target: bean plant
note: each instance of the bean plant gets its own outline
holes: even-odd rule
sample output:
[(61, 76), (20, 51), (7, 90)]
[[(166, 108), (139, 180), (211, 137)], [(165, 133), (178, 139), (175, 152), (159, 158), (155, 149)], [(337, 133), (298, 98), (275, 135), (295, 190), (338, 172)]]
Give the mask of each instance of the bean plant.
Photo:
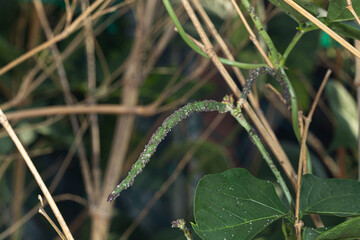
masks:
[[(220, 114), (230, 114), (245, 130), (267, 164), (277, 181), (276, 183), (259, 179), (251, 175), (246, 169), (240, 168), (230, 169), (222, 173), (206, 175), (199, 181), (195, 192), (194, 205), (194, 221), (191, 225), (194, 232), (202, 239), (252, 239), (267, 228), (275, 221), (282, 220), (284, 239), (354, 239), (360, 237), (360, 184), (357, 180), (320, 178), (314, 175), (312, 171), (313, 164), (306, 146), (306, 136), (316, 101), (307, 118), (298, 112), (298, 102), (291, 79), (287, 76), (286, 61), (297, 44), (306, 33), (317, 30), (320, 25), (298, 9), (302, 9), (318, 20), (326, 27), (324, 31), (334, 29), (342, 36), (355, 39), (359, 39), (360, 31), (354, 20), (360, 12), (360, 2), (340, 0), (329, 1), (327, 10), (318, 2), (299, 0), (295, 3), (299, 8), (293, 8), (293, 1), (269, 0), (298, 23), (297, 32), (284, 52), (279, 52), (259, 18), (252, 3), (247, 0), (240, 0), (239, 10), (247, 13), (259, 35), (264, 41), (267, 50), (265, 63), (258, 64), (238, 62), (228, 58), (219, 58), (208, 48), (210, 44), (201, 33), (201, 26), (196, 25), (196, 15), (192, 15), (192, 9), (188, 1), (182, 0), (183, 4), (198, 31), (204, 45), (195, 41), (186, 33), (173, 8), (174, 3), (167, 0), (162, 0), (180, 36), (197, 53), (212, 60), (225, 79), (230, 76), (222, 72), (224, 65), (250, 70), (249, 76), (243, 84), (241, 93), (233, 89), (234, 95), (225, 96), (222, 101), (206, 100), (187, 104), (168, 117), (151, 137), (149, 142), (128, 174), (108, 197), (109, 202), (120, 196), (121, 192), (132, 185), (137, 175), (143, 170), (160, 143), (174, 126), (196, 112), (216, 111)], [(284, 163), (285, 159), (276, 155), (275, 139), (264, 134), (252, 116), (248, 98), (258, 77), (267, 73), (279, 83), (282, 93), (280, 97), (291, 113), (293, 129), (301, 150), (297, 175), (291, 174), (293, 169)], [(321, 215), (342, 216), (345, 220), (334, 226), (326, 226), (321, 221)], [(287, 178), (280, 172), (272, 159), (274, 154)], [(192, 236), (181, 221), (181, 229), (185, 231), (185, 237), (192, 240)], [(334, 82), (328, 82), (327, 91), (334, 91)], [(294, 189), (295, 195), (289, 190), (289, 182)], [(281, 194), (275, 190), (278, 185), (281, 190)], [(351, 7), (356, 10), (353, 13), (347, 9)], [(312, 226), (309, 215), (316, 227)], [(337, 35), (329, 35), (336, 39)], [(173, 226), (179, 226), (178, 222)]]

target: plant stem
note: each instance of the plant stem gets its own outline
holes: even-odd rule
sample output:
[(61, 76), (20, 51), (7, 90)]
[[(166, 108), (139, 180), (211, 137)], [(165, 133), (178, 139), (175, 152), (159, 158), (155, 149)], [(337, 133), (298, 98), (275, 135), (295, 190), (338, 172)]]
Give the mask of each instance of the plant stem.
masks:
[(133, 183), (135, 178), (144, 168), (156, 150), (161, 141), (164, 139), (168, 132), (182, 120), (186, 119), (188, 117), (194, 112), (218, 111), (218, 112), (222, 113), (226, 112), (226, 106), (222, 103), (210, 100), (205, 100), (205, 101), (190, 103), (176, 111), (171, 115), (165, 119), (163, 123), (151, 137), (148, 143), (136, 162), (132, 167), (127, 177), (118, 184), (113, 192), (110, 193), (107, 201), (111, 202), (120, 195), (122, 191), (130, 187)]
[(0, 123), (5, 129), (18, 149), (23, 158), (33, 175), (35, 179), (43, 193), (51, 208), (62, 229), (65, 236), (67, 240), (72, 240), (74, 239), (66, 223), (50, 193), (44, 182), (41, 177), (32, 161), (29, 156), (16, 134), (11, 126), (2, 110), (0, 108)]
[(299, 30), (295, 35), (294, 37), (288, 46), (280, 60), (279, 65), (281, 68), (285, 66), (284, 65), (289, 55), (293, 49), (294, 47), (304, 34), (305, 32), (303, 30)]
[(327, 26), (315, 17), (308, 12), (295, 2), (292, 0), (284, 0), (285, 2), (305, 17), (326, 33), (335, 40), (341, 45), (358, 58), (360, 58), (360, 51), (358, 50), (332, 30)]
[(227, 108), (231, 114), (240, 124), (248, 133), (254, 144), (259, 150), (262, 156), (270, 168), (276, 178), (278, 183), (279, 183), (281, 188), (285, 195), (287, 202), (292, 209), (294, 207), (294, 203), (289, 190), (285, 182), (276, 166), (272, 160), (269, 154), (266, 150), (260, 139), (251, 126), (246, 120), (243, 115), (241, 109), (241, 100), (245, 100), (242, 98), (240, 99), (236, 107), (234, 107), (232, 97), (226, 96), (222, 102), (226, 104)]
[[(177, 30), (182, 38), (188, 46), (192, 48), (194, 51), (207, 58), (209, 58), (209, 56), (198, 46), (189, 38), (185, 31), (182, 27), (171, 5), (169, 0), (163, 0), (164, 5)], [(263, 66), (268, 66), (265, 64), (255, 64), (245, 63), (234, 61), (228, 60), (230, 59), (220, 58), (219, 56), (219, 60), (224, 64), (236, 67), (243, 69), (254, 69)]]
[(281, 66), (280, 70), (288, 87), (288, 88), (290, 95), (291, 104), (292, 116), (292, 123), (295, 134), (299, 142), (301, 142), (301, 136), (299, 127), (298, 114), (298, 106), (297, 99), (295, 93), (295, 91), (289, 79), (286, 74), (285, 70)]
[(255, 13), (255, 11), (253, 7), (251, 6), (249, 1), (247, 0), (241, 0), (241, 1), (250, 15), (252, 20), (253, 21), (261, 36), (262, 36), (266, 43), (270, 52), (272, 59), (275, 63), (276, 67), (279, 63), (278, 52), (270, 37), (263, 26), (260, 20)]

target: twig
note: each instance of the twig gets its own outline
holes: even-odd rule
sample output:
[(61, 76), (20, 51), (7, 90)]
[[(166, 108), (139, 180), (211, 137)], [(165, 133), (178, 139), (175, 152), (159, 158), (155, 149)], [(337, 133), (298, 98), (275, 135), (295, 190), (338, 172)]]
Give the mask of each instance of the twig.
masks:
[[(65, 101), (67, 105), (73, 105), (75, 102), (73, 97), (71, 93), (68, 79), (62, 60), (61, 55), (55, 43), (50, 49), (55, 61), (58, 74)], [(82, 143), (79, 145), (78, 152), (82, 174), (84, 181), (85, 189), (89, 199), (92, 203), (94, 200), (94, 187), (93, 180), (91, 177), (91, 173), (89, 164), (87, 160), (86, 152), (83, 144)], [(43, 5), (40, 0), (34, 0), (34, 5), (38, 14), (40, 21), (45, 33), (47, 39), (51, 40), (54, 35), (51, 28), (45, 13)], [(70, 115), (70, 120), (72, 128), (75, 134), (79, 131), (79, 122), (75, 115)]]
[[(243, 105), (244, 108), (255, 125), (277, 158), (291, 182), (293, 186), (296, 186), (296, 175), (294, 170), (290, 162), (282, 148), (276, 138), (271, 129), (268, 125), (266, 119), (262, 117), (263, 123), (259, 118), (246, 100)], [(219, 59), (214, 51), (211, 43), (195, 14), (188, 1), (189, 0), (182, 0), (182, 2), (202, 40), (204, 44), (206, 54), (210, 57), (214, 64), (229, 86), (230, 88), (237, 98), (241, 98), (241, 93), (237, 86)], [(163, 0), (164, 3), (168, 1)], [(264, 127), (267, 125), (268, 127)]]
[(56, 205), (56, 204), (46, 186), (37, 170), (29, 156), (8, 121), (5, 115), (0, 108), (0, 123), (5, 129), (18, 149), (25, 161), (33, 175), (43, 193), (49, 204), (62, 229), (65, 235), (68, 240), (72, 240), (74, 238), (73, 237), (60, 212)]
[(67, 28), (61, 33), (55, 36), (51, 39), (44, 43), (43, 43), (27, 52), (16, 59), (12, 61), (0, 69), (0, 76), (2, 75), (19, 64), (33, 56), (39, 52), (64, 39), (77, 29), (82, 22), (84, 18), (88, 17), (89, 14), (100, 5), (103, 1), (104, 0), (97, 0), (88, 8), (86, 12), (85, 12), (81, 15)]
[[(163, 0), (163, 2), (178, 31), (180, 35), (183, 39), (188, 45), (190, 47), (195, 51), (201, 55), (207, 58), (212, 58), (206, 53), (206, 49), (202, 49), (194, 43), (193, 42), (188, 36), (182, 27), (169, 1), (170, 0)], [(228, 59), (220, 58), (218, 59), (224, 64), (241, 68), (248, 69), (253, 69), (261, 66), (265, 66), (265, 64), (252, 64), (239, 62), (235, 62)]]
[(80, 144), (84, 134), (88, 127), (88, 121), (84, 121), (78, 132), (76, 133), (75, 138), (69, 150), (64, 159), (61, 163), (60, 167), (57, 170), (55, 176), (54, 176), (49, 188), (49, 190), (52, 194), (54, 192), (56, 188), (64, 174), (77, 150)]
[(67, 106), (55, 106), (39, 108), (22, 110), (7, 113), (8, 119), (13, 120), (46, 116), (59, 115), (84, 114), (89, 114), (93, 113), (102, 114), (132, 114), (144, 116), (152, 116), (155, 109), (151, 106), (144, 106), (130, 107), (122, 105), (114, 104), (106, 104), (92, 105), (90, 106), (82, 104), (77, 105)]
[[(40, 203), (34, 207), (29, 211), (20, 219), (19, 220), (4, 231), (0, 233), (0, 240), (7, 239), (8, 235), (9, 236), (27, 222), (34, 216), (38, 213), (38, 210), (40, 206)], [(81, 205), (85, 207), (87, 207), (87, 200), (79, 196), (71, 194), (63, 194), (59, 195), (53, 197), (56, 202), (63, 201), (72, 201)], [(48, 202), (43, 203), (46, 205), (47, 203)]]
[(303, 164), (305, 160), (306, 162), (306, 141), (309, 128), (312, 118), (314, 112), (321, 95), (324, 88), (331, 74), (331, 70), (328, 70), (317, 93), (307, 117), (305, 117), (305, 124), (304, 129), (302, 133), (302, 137), (300, 153), (298, 171), (297, 187), (296, 192), (296, 200), (295, 217), (295, 221), (294, 226), (296, 230), (297, 240), (301, 240), (301, 229), (303, 225), (302, 221), (299, 219), (300, 197), (301, 183)]
[(270, 60), (260, 45), (260, 44), (257, 39), (256, 36), (252, 30), (247, 22), (246, 18), (245, 18), (240, 9), (235, 1), (236, 0), (231, 0), (231, 2), (235, 8), (235, 9), (237, 12), (247, 30), (249, 34), (249, 37), (250, 39), (258, 50), (261, 55), (269, 66), (272, 68), (274, 68), (274, 67)]
[(285, 106), (286, 104), (286, 100), (284, 98), (278, 91), (275, 87), (268, 83), (265, 85), (265, 86), (271, 90), (278, 98)]
[(61, 239), (66, 240), (65, 236), (63, 234), (52, 220), (47, 214), (45, 210), (44, 211), (44, 206), (43, 201), (41, 195), (38, 195), (38, 199), (40, 202), (40, 206), (38, 212), (43, 215), (50, 224), (54, 229), (60, 237)]
[(354, 9), (353, 10), (352, 2), (351, 0), (347, 0), (347, 2), (348, 6), (346, 8), (352, 13), (356, 20), (359, 25), (360, 25), (360, 20)]
[(336, 33), (308, 12), (292, 0), (284, 0), (284, 1), (309, 20), (329, 35), (341, 45), (353, 54), (358, 58), (360, 58), (360, 52)]
[[(209, 31), (214, 38), (218, 44), (220, 48), (227, 58), (232, 61), (236, 61), (235, 60), (228, 47), (223, 39), (217, 31), (214, 25), (209, 17), (206, 12), (201, 5), (198, 0), (191, 0), (196, 9), (199, 13), (206, 25)], [(240, 82), (243, 87), (244, 85), (246, 80), (239, 68), (235, 67), (232, 67), (233, 70)], [(249, 97), (250, 102), (251, 102), (255, 109), (259, 109), (260, 108), (258, 98), (255, 98), (253, 94), (250, 94)], [(269, 64), (270, 63), (271, 65), (270, 59), (267, 63)], [(263, 58), (266, 60), (267, 56), (265, 55), (266, 58)]]
[[(93, 105), (96, 104), (96, 99), (94, 95), (96, 88), (96, 70), (95, 51), (95, 47), (93, 31), (91, 18), (85, 18), (84, 21), (84, 29), (85, 45), (87, 65), (88, 89), (88, 93), (87, 100), (89, 105)], [(92, 155), (92, 166), (93, 184), (95, 199), (99, 197), (100, 191), (101, 174), (100, 171), (100, 133), (98, 121), (98, 116), (95, 114), (90, 114), (89, 118), (90, 120), (91, 131)], [(88, 0), (81, 0), (81, 8), (83, 12), (85, 12), (89, 4)]]
[(255, 9), (251, 6), (249, 1), (247, 0), (241, 0), (242, 4), (244, 5), (250, 16), (255, 26), (259, 32), (259, 33), (263, 38), (268, 47), (268, 49), (275, 64), (278, 65), (279, 61), (278, 51), (277, 50), (273, 42), (268, 34), (265, 30), (266, 29), (263, 25), (259, 18), (255, 14)]

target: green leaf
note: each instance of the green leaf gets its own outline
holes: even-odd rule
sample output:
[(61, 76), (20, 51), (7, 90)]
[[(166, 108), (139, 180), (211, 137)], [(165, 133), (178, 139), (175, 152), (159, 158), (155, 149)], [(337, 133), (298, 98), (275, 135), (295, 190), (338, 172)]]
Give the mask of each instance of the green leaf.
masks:
[(349, 21), (345, 22), (337, 22), (331, 23), (328, 25), (331, 29), (335, 31), (339, 34), (344, 37), (347, 37), (355, 39), (360, 39), (360, 27), (358, 23), (354, 21)]
[(327, 240), (354, 239), (358, 239), (360, 236), (360, 217), (357, 217), (342, 223), (321, 234), (320, 236), (315, 239), (317, 240)]
[(195, 193), (194, 208), (195, 224), (191, 224), (193, 228), (200, 237), (207, 240), (216, 239), (251, 239), (274, 221), (287, 215), (289, 212), (284, 203), (280, 200), (275, 191), (273, 184), (267, 181), (260, 180), (252, 176), (246, 169), (229, 169), (221, 174), (214, 174), (203, 177), (199, 182)]
[[(271, 2), (282, 10), (296, 21), (299, 22), (307, 22), (308, 20), (285, 2), (286, 1), (280, 0), (270, 0), (270, 2)], [(304, 0), (293, 0), (313, 15), (316, 16), (318, 15), (318, 11), (317, 7), (314, 3)]]
[(327, 94), (330, 107), (335, 116), (337, 124), (334, 137), (332, 142), (330, 145), (330, 149), (335, 149), (342, 146), (345, 147), (350, 147), (357, 148), (358, 126), (358, 118), (356, 104), (354, 99), (352, 95), (338, 82), (334, 80), (330, 80), (326, 87), (326, 94)]
[(344, 179), (326, 179), (316, 177), (310, 174), (308, 174), (303, 176), (301, 185), (300, 204), (300, 212), (301, 216), (312, 213), (319, 214), (333, 215), (341, 217), (354, 216), (360, 215), (360, 182), (354, 180)]
[[(342, 21), (355, 19), (352, 13), (346, 8), (347, 6), (347, 1), (345, 0), (329, 0), (329, 4), (327, 18), (332, 21)], [(355, 11), (359, 16), (360, 13), (360, 1), (352, 1), (352, 5)]]
[(315, 228), (317, 229), (313, 228), (305, 227), (304, 229), (303, 236), (303, 240), (315, 240), (322, 232), (326, 231), (325, 228)]

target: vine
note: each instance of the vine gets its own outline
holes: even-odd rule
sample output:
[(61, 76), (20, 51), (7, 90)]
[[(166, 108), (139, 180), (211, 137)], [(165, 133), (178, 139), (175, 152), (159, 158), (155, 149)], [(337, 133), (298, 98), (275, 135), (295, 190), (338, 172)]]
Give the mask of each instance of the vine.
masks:
[[(136, 162), (132, 167), (126, 178), (122, 180), (120, 184), (116, 186), (115, 190), (109, 194), (107, 201), (111, 202), (120, 195), (122, 191), (132, 186), (135, 178), (144, 168), (149, 161), (151, 157), (155, 152), (160, 143), (171, 130), (175, 126), (181, 121), (185, 119), (195, 112), (202, 112), (217, 111), (220, 113), (224, 113), (230, 111), (237, 120), (238, 114), (233, 114), (234, 109), (229, 101), (229, 97), (225, 97), (223, 102), (219, 102), (212, 100), (207, 100), (191, 103), (190, 103), (176, 111), (164, 120), (162, 124), (151, 137), (148, 143)], [(257, 78), (261, 75), (267, 73), (274, 77), (280, 84), (283, 90), (283, 96), (287, 103), (290, 104), (288, 88), (281, 74), (271, 68), (265, 67), (260, 67), (251, 72), (244, 86), (241, 99), (245, 100)], [(248, 133), (261, 152), (262, 150), (265, 151), (263, 156), (268, 155), (263, 147), (261, 148), (255, 143), (259, 141), (259, 137), (251, 132)], [(273, 163), (268, 165), (273, 169)]]
[(263, 74), (268, 74), (272, 76), (280, 85), (282, 89), (282, 94), (284, 99), (285, 99), (287, 106), (291, 106), (290, 94), (289, 92), (288, 85), (284, 79), (283, 75), (277, 71), (269, 67), (259, 67), (251, 72), (244, 86), (241, 98), (242, 98), (246, 99), (247, 97), (250, 92), (252, 86), (258, 77)]
[(130, 187), (133, 183), (135, 178), (143, 169), (157, 149), (157, 147), (160, 143), (171, 130), (175, 126), (181, 121), (185, 119), (195, 112), (201, 112), (218, 111), (219, 113), (223, 113), (227, 112), (225, 104), (216, 101), (210, 100), (205, 100), (198, 102), (190, 103), (176, 111), (164, 120), (162, 124), (157, 130), (151, 137), (148, 143), (136, 162), (132, 167), (128, 175), (115, 189), (108, 197), (107, 201), (111, 202), (120, 195), (122, 191)]

